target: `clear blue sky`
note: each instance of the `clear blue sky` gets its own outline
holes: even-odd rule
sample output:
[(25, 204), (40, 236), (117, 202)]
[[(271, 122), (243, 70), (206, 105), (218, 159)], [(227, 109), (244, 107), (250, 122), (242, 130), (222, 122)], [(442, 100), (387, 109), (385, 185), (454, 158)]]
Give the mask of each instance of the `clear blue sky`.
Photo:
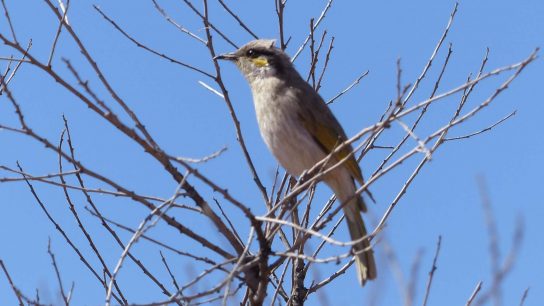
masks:
[[(479, 280), (484, 282), (483, 291), (491, 286), (488, 240), (476, 177), (485, 177), (497, 223), (503, 259), (509, 251), (517, 217), (524, 219), (524, 239), (514, 266), (503, 283), (504, 305), (517, 305), (525, 288), (531, 287), (526, 305), (540, 305), (544, 298), (543, 187), (544, 156), (542, 79), (544, 64), (539, 58), (489, 107), (463, 127), (452, 131), (452, 135), (463, 135), (489, 125), (516, 109), (518, 114), (490, 132), (461, 142), (448, 143), (438, 150), (393, 213), (385, 232), (388, 243), (395, 251), (406, 279), (418, 250), (423, 249), (415, 302), (420, 305), (438, 234), (444, 238), (429, 305), (463, 305)], [(236, 140), (235, 130), (223, 101), (196, 83), (204, 78), (149, 54), (124, 39), (91, 6), (97, 4), (138, 39), (159, 50), (212, 71), (207, 50), (174, 29), (154, 10), (151, 1), (72, 1), (68, 19), (121, 96), (130, 104), (162, 146), (173, 155), (200, 157), (227, 146), (229, 150), (218, 159), (201, 166), (201, 171), (244, 201), (256, 203), (253, 212), (265, 212)], [(449, 18), (454, 1), (335, 1), (319, 31), (325, 30), (336, 39), (333, 56), (321, 93), (326, 100), (349, 84), (366, 69), (371, 72), (355, 89), (331, 107), (350, 136), (376, 121), (396, 91), (396, 58), (402, 58), (403, 82), (413, 83), (430, 55)], [(62, 129), (61, 113), (68, 118), (80, 160), (143, 193), (169, 197), (176, 186), (156, 163), (38, 70), (24, 65), (10, 86), (33, 128), (56, 142)], [(74, 305), (99, 305), (105, 294), (39, 209), (23, 183), (4, 183), (0, 185), (0, 203), (3, 217), (0, 223), (0, 254), (16, 283), (30, 297), (38, 287), (43, 302), (59, 303), (57, 283), (46, 250), (49, 236), (67, 287), (75, 281)], [(453, 55), (440, 92), (461, 84), (470, 72), (476, 73), (487, 46), (491, 49), (487, 70), (519, 61), (544, 44), (544, 2), (539, 0), (511, 1), (462, 1), (447, 42), (453, 44)], [(259, 136), (248, 86), (232, 65), (222, 63), (223, 73), (257, 169), (266, 185), (270, 187), (276, 165)], [(378, 245), (379, 280), (361, 290), (351, 270), (326, 290), (331, 305), (362, 305), (377, 295), (381, 305), (398, 305), (403, 301), (382, 247)], [(33, 38), (32, 52), (45, 60), (58, 23), (41, 1), (6, 0), (20, 42)], [(13, 167), (18, 159), (30, 173), (43, 174), (57, 172), (57, 157), (26, 138), (0, 130), (0, 164)], [(278, 38), (273, 1), (239, 1), (231, 6), (261, 38)], [(286, 34), (293, 37), (287, 52), (292, 56), (308, 32), (308, 19), (319, 15), (326, 1), (289, 1), (286, 10)], [(90, 252), (67, 209), (62, 190), (38, 184), (37, 189), (53, 214), (85, 252)], [(420, 157), (372, 187), (378, 203), (370, 208), (372, 219), (381, 216)], [(94, 196), (104, 214), (135, 228), (148, 211), (126, 200)], [(147, 302), (162, 295), (132, 264), (121, 271), (120, 282), (135, 302)], [(74, 44), (63, 33), (53, 66), (69, 77), (59, 57), (69, 57), (82, 75), (97, 84), (88, 67), (84, 65)], [(97, 223), (83, 209), (79, 210), (105, 252), (112, 268), (121, 252)], [(240, 45), (251, 39), (211, 0), (211, 18)], [(203, 25), (179, 2), (160, 1), (179, 22), (204, 37)], [(169, 284), (155, 248), (141, 242), (134, 250)], [(505, 77), (501, 77), (482, 86), (472, 95), (471, 106), (483, 101)], [(0, 305), (13, 305), (16, 301), (3, 274), (0, 278)], [(176, 235), (161, 225), (151, 233), (183, 249)], [(16, 118), (3, 96), (0, 103), (0, 123), (15, 123)], [(372, 172), (383, 153), (375, 152), (362, 162), (363, 172)], [(453, 109), (455, 100), (448, 100), (431, 115), (439, 118)], [(178, 219), (201, 228), (204, 235), (214, 230), (209, 224), (182, 217)], [(171, 259), (181, 274), (191, 270), (187, 261)], [(298, 70), (307, 73), (308, 50), (297, 62)], [(426, 98), (433, 84), (428, 80), (414, 101)], [(399, 134), (392, 131), (380, 144), (393, 145)], [(446, 50), (441, 51), (430, 77), (436, 76)], [(233, 51), (215, 36), (219, 51)], [(10, 33), (2, 16), (0, 28), (4, 35)], [(213, 193), (195, 181), (210, 201)], [(336, 268), (332, 263), (322, 268), (321, 275)], [(442, 122), (427, 122), (424, 131), (435, 127)], [(0, 56), (11, 55), (7, 47), (1, 45)], [(247, 222), (240, 221), (241, 233), (248, 233)], [(318, 305), (317, 295), (307, 305)], [(323, 200), (330, 192), (322, 187)], [(97, 91), (104, 99), (108, 97), (104, 91)], [(82, 209), (82, 197), (75, 196)]]

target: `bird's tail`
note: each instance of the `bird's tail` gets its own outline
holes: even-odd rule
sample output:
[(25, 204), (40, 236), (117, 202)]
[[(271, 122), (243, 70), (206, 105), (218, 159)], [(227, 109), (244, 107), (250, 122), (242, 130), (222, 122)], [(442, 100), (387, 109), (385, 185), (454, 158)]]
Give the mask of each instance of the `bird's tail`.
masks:
[[(362, 287), (365, 284), (367, 280), (374, 280), (377, 276), (377, 271), (373, 251), (370, 246), (369, 239), (365, 239), (353, 245), (353, 249), (356, 254), (355, 257), (355, 261), (357, 272), (357, 276)], [(364, 207), (364, 204), (358, 195), (343, 207), (350, 234), (352, 240), (359, 240), (367, 235), (367, 231), (361, 215), (361, 207)]]
[(359, 195), (355, 196), (356, 188), (355, 184), (351, 176), (346, 172), (339, 170), (326, 178), (325, 181), (334, 191), (338, 199), (342, 204), (345, 217), (352, 241), (361, 240), (352, 246), (355, 256), (355, 263), (357, 271), (357, 276), (362, 287), (368, 280), (374, 280), (377, 276), (377, 271), (373, 251), (370, 247), (370, 241), (367, 239), (360, 239), (367, 236), (367, 231), (360, 212), (366, 212), (366, 206), (362, 199)]

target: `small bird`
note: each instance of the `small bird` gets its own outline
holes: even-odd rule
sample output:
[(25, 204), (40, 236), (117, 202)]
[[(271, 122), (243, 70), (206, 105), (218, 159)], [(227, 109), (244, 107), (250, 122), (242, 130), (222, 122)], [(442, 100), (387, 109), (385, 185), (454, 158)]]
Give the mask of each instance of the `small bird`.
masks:
[[(290, 175), (299, 176), (329, 155), (334, 149), (347, 140), (345, 132), (322, 98), (301, 76), (294, 67), (288, 55), (280, 49), (274, 46), (275, 40), (261, 40), (253, 40), (234, 52), (217, 56), (216, 58), (234, 62), (249, 83), (252, 92), (256, 114), (261, 135), (270, 151)], [(360, 212), (366, 212), (366, 206), (360, 196), (355, 196), (356, 186), (354, 180), (363, 185), (362, 173), (352, 154), (342, 165), (325, 175), (324, 180), (343, 204), (343, 208), (352, 241), (357, 240), (368, 235)], [(375, 279), (377, 274), (374, 256), (367, 238), (352, 246), (356, 256), (357, 276), (362, 287), (369, 280)], [(335, 164), (348, 156), (353, 150), (351, 146), (347, 145), (332, 157), (328, 164)]]

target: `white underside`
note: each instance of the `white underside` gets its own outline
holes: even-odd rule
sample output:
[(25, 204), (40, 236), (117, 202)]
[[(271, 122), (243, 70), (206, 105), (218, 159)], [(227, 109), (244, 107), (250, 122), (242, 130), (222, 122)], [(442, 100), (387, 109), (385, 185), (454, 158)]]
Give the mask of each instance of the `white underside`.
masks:
[[(293, 109), (293, 105), (289, 105), (288, 92), (283, 93), (284, 95), (283, 99), (278, 99), (271, 96), (270, 90), (265, 90), (277, 80), (271, 78), (264, 78), (266, 79), (255, 80), (252, 85), (255, 109), (260, 130), (261, 135), (265, 143), (281, 165), (292, 175), (299, 176), (305, 170), (309, 169), (322, 159), (326, 157), (322, 150), (315, 142), (310, 133), (306, 131), (297, 115)], [(257, 90), (259, 94), (255, 94)]]
[[(277, 85), (278, 80), (272, 77), (252, 79), (251, 85), (256, 113), (261, 135), (269, 149), (278, 161), (290, 175), (298, 176), (326, 157), (326, 155), (303, 125), (295, 111), (295, 106), (288, 90), (281, 93), (282, 99), (272, 96), (274, 91), (269, 89)], [(340, 166), (333, 174), (324, 179), (341, 199), (352, 195), (355, 190), (354, 184), (348, 171)]]

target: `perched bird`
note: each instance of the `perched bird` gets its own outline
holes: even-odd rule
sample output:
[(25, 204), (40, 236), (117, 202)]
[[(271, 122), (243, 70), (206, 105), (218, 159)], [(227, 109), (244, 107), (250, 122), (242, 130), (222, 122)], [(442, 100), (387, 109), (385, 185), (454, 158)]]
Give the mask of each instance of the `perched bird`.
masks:
[[(347, 139), (345, 132), (322, 98), (300, 75), (294, 67), (288, 55), (274, 46), (275, 40), (254, 40), (234, 52), (217, 56), (216, 58), (234, 62), (247, 80), (251, 88), (256, 114), (261, 135), (269, 149), (286, 171), (293, 176), (299, 176), (329, 155), (336, 147)], [(368, 235), (360, 212), (366, 212), (365, 204), (360, 196), (354, 196), (356, 189), (354, 180), (363, 185), (362, 173), (353, 155), (342, 164), (324, 177), (324, 181), (335, 193), (338, 199), (344, 204), (343, 208), (352, 241)], [(373, 253), (368, 240), (364, 239), (353, 246), (356, 256), (357, 274), (360, 284), (364, 285), (367, 280), (376, 279), (377, 273)], [(354, 150), (348, 145), (333, 156), (327, 165), (333, 165), (347, 157)]]

